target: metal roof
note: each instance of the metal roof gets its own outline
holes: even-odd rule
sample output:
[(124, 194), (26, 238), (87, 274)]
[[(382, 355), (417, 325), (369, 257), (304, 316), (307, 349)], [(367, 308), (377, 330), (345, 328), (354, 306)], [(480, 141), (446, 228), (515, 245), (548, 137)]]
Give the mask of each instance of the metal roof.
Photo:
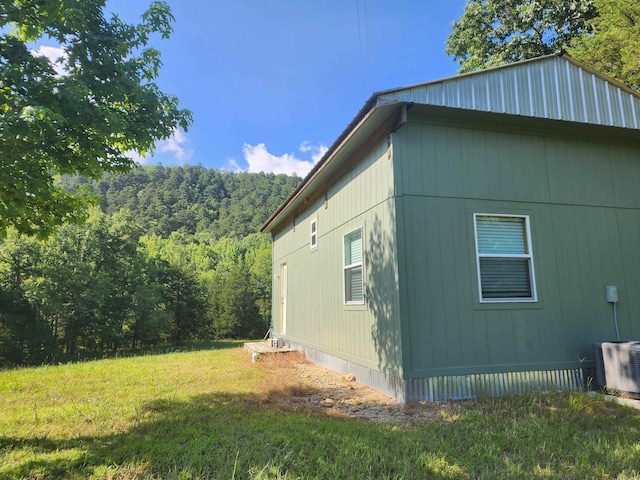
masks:
[(353, 119), (324, 155), (289, 197), (265, 223), (260, 231), (271, 232), (279, 223), (301, 207), (308, 195), (321, 185), (362, 141), (366, 135), (371, 134), (391, 113), (391, 109), (407, 103), (471, 111), (563, 121), (624, 129), (628, 132), (640, 130), (640, 94), (581, 63), (564, 53), (560, 53), (459, 75), (435, 81), (373, 93)]
[(377, 105), (398, 101), (470, 110), (575, 122), (597, 125), (636, 129), (640, 129), (640, 98), (637, 93), (589, 68), (565, 54), (547, 56), (408, 87), (377, 93)]

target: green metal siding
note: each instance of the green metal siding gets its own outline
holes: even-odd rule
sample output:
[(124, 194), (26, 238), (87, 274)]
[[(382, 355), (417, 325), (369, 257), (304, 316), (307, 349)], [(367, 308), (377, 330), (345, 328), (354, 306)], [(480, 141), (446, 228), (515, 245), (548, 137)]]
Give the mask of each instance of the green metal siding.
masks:
[[(640, 337), (640, 248), (640, 194), (640, 148), (636, 145), (618, 145), (565, 138), (410, 122), (392, 135), (399, 196), (396, 200), (400, 294), (408, 334), (405, 338), (405, 378), (412, 378), (505, 371), (566, 369), (592, 365), (592, 342), (614, 338), (611, 304), (605, 302), (604, 289), (608, 283), (619, 286), (618, 320), (622, 337)], [(481, 304), (479, 300), (472, 213), (524, 214), (530, 216), (538, 303)]]
[[(280, 280), (274, 276), (273, 293), (273, 315), (275, 334), (294, 342), (353, 362), (380, 371), (398, 374), (401, 370), (400, 346), (399, 301), (397, 290), (397, 264), (395, 242), (395, 231), (393, 169), (387, 144), (385, 140), (326, 192), (326, 201), (321, 197), (296, 218), (295, 225), (291, 224), (274, 236), (273, 251), (273, 271), (275, 275), (286, 262), (288, 273), (288, 299), (286, 332), (283, 336), (280, 321)], [(359, 227), (363, 229), (365, 293), (365, 305), (345, 306), (343, 302), (343, 236)], [(310, 223), (315, 217), (318, 221), (318, 248), (310, 250)]]

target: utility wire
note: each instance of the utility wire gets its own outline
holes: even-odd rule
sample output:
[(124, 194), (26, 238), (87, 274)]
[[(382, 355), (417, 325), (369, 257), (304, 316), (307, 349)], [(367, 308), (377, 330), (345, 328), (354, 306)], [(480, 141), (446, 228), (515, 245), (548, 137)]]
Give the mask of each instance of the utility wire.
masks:
[(372, 74), (370, 58), (369, 38), (368, 33), (368, 26), (367, 15), (366, 0), (363, 0), (363, 4), (365, 27), (365, 38), (366, 42), (367, 62), (367, 69), (369, 81), (368, 88), (368, 94), (372, 93)]
[[(362, 76), (364, 95), (366, 99), (369, 93), (368, 91), (366, 78), (365, 67), (362, 38), (361, 27), (360, 15), (359, 0), (355, 0), (356, 4), (357, 19), (358, 27), (358, 31), (361, 62)], [(366, 8), (365, 10), (365, 16), (366, 14)], [(365, 19), (366, 22), (366, 16)], [(365, 32), (366, 35), (366, 29)]]

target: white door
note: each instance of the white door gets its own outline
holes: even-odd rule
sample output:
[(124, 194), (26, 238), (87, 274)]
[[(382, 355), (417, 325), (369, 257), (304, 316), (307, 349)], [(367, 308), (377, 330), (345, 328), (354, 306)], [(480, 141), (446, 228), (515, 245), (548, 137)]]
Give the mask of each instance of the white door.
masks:
[(281, 328), (281, 332), (283, 335), (286, 334), (286, 327), (287, 305), (287, 267), (286, 263), (281, 265), (280, 283), (281, 305), (280, 312)]

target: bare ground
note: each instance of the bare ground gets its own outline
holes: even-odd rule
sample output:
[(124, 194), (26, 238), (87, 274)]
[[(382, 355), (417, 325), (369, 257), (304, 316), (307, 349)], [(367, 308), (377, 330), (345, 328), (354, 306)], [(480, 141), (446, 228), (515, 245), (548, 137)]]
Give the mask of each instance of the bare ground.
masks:
[(314, 364), (305, 359), (304, 355), (298, 352), (260, 355), (259, 360), (251, 367), (264, 369), (266, 374), (259, 397), (260, 402), (283, 410), (296, 411), (302, 410), (320, 412), (331, 416), (357, 418), (369, 421), (388, 423), (406, 423), (431, 421), (441, 418), (446, 405), (423, 402), (401, 405), (391, 398), (359, 383), (353, 375), (344, 376)]

